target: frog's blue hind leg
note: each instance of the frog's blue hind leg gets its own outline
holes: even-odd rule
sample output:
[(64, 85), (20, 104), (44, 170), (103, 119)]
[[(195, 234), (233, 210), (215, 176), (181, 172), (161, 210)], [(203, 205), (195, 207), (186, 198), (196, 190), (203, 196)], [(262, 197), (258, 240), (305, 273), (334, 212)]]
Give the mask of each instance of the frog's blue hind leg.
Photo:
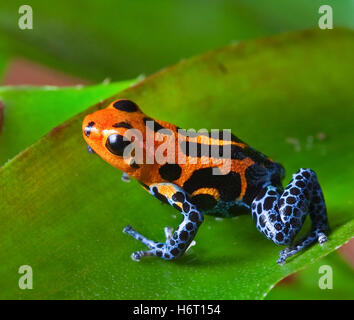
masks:
[(150, 256), (154, 255), (166, 260), (171, 260), (180, 257), (188, 248), (196, 234), (197, 230), (203, 221), (203, 216), (189, 200), (188, 197), (182, 189), (175, 185), (168, 183), (161, 183), (150, 186), (150, 193), (160, 200), (170, 204), (181, 212), (183, 216), (183, 220), (174, 233), (172, 228), (168, 227), (165, 228), (165, 232), (166, 242), (156, 242), (148, 239), (140, 234), (130, 226), (125, 227), (123, 231), (146, 245), (151, 250), (145, 251), (140, 251), (134, 252), (131, 256), (133, 260), (138, 261), (145, 256)]
[[(251, 206), (252, 216), (256, 223), (258, 230), (265, 234), (267, 238), (280, 245), (291, 245), (279, 253), (280, 257), (277, 262), (280, 264), (284, 263), (286, 259), (307, 247), (316, 241), (321, 244), (327, 241), (325, 233), (328, 229), (328, 223), (325, 203), (323, 195), (315, 173), (309, 169), (300, 169), (293, 177), (289, 184), (283, 192), (272, 186), (264, 187), (253, 201)], [(305, 237), (296, 243), (293, 243), (294, 238), (301, 228), (308, 213), (312, 221), (312, 227), (310, 233)]]

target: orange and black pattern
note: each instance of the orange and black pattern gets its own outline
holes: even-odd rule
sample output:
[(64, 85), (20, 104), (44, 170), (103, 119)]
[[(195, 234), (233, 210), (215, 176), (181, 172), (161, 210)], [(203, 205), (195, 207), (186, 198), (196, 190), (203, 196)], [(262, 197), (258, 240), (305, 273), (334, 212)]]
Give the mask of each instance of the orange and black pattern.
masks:
[[(135, 103), (129, 100), (116, 100), (106, 108), (89, 115), (83, 120), (82, 131), (90, 152), (98, 154), (103, 159), (129, 176), (138, 180), (144, 188), (161, 201), (169, 204), (182, 213), (184, 219), (174, 233), (166, 236), (166, 243), (158, 243), (145, 238), (129, 226), (123, 230), (149, 247), (148, 251), (133, 252), (132, 259), (137, 260), (146, 255), (155, 255), (167, 260), (175, 259), (184, 253), (192, 241), (203, 219), (204, 214), (228, 217), (251, 212), (259, 231), (277, 244), (291, 244), (291, 248), (281, 251), (279, 263), (317, 240), (322, 243), (328, 240), (324, 234), (328, 226), (326, 208), (322, 192), (314, 172), (309, 169), (301, 169), (285, 189), (282, 188), (281, 181), (284, 177), (284, 169), (280, 164), (254, 149), (233, 135), (225, 136), (222, 131), (216, 137), (214, 132), (195, 132), (187, 131), (167, 122), (153, 119), (145, 115)], [(313, 230), (301, 243), (293, 244), (293, 240), (300, 229), (306, 214), (310, 214), (313, 224)], [(131, 136), (131, 129), (138, 131), (139, 135)], [(129, 157), (124, 157), (126, 150), (130, 150)], [(225, 147), (229, 148), (229, 154), (225, 156)], [(219, 170), (219, 174), (215, 174), (215, 170)]]

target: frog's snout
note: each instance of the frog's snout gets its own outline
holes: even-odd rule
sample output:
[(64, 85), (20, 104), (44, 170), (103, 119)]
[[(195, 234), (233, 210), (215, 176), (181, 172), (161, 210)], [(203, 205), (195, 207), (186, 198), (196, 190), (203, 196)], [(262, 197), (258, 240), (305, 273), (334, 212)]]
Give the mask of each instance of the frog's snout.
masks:
[[(91, 134), (91, 132), (95, 130), (94, 127), (95, 123), (93, 121), (89, 121), (91, 122), (88, 122), (86, 126), (83, 127), (83, 130), (86, 137), (89, 138)], [(87, 151), (90, 153), (94, 154), (95, 152), (88, 144), (87, 146)], [(84, 122), (85, 124), (85, 121)]]
[(95, 124), (92, 120), (91, 123), (90, 121), (84, 129), (84, 134), (87, 136), (85, 137), (89, 137), (91, 133), (92, 129), (93, 130)]

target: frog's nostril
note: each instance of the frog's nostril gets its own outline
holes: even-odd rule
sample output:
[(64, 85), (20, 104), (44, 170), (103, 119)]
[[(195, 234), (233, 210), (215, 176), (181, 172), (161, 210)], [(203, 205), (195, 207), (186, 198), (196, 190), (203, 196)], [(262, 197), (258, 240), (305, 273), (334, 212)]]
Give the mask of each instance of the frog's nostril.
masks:
[(87, 137), (89, 137), (91, 132), (91, 130), (95, 123), (93, 121), (89, 123), (87, 123), (89, 124), (85, 127), (84, 132)]

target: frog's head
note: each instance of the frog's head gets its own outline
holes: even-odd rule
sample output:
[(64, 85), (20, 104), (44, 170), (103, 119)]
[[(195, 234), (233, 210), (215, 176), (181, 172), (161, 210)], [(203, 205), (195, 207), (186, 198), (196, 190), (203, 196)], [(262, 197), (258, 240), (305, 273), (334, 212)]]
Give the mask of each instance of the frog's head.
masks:
[[(88, 145), (88, 151), (97, 154), (110, 164), (134, 177), (138, 177), (140, 167), (137, 163), (135, 153), (139, 145), (143, 151), (145, 133), (143, 120), (144, 115), (135, 103), (129, 100), (117, 100), (112, 103), (106, 108), (95, 112), (86, 116), (82, 125), (83, 136)], [(132, 146), (134, 140), (134, 149)]]

